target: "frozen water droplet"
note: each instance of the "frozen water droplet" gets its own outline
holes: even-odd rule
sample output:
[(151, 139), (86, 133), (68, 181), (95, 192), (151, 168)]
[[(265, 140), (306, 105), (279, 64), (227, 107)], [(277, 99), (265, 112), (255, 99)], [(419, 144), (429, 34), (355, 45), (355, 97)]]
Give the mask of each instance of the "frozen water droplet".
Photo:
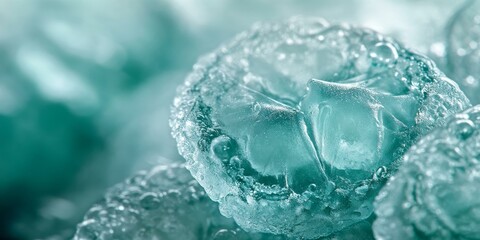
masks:
[(395, 47), (391, 44), (387, 42), (380, 42), (375, 45), (373, 49), (370, 53), (370, 57), (373, 59), (374, 63), (386, 64), (387, 65), (394, 63), (398, 58), (398, 53)]
[(156, 194), (151, 192), (147, 192), (140, 197), (140, 204), (144, 209), (149, 210), (155, 209), (159, 207), (160, 206), (160, 202)]
[(318, 189), (317, 188), (316, 184), (310, 184), (308, 187), (308, 191), (313, 192), (314, 192)]
[(236, 232), (232, 230), (224, 229), (222, 229), (215, 233), (213, 240), (232, 240), (237, 239), (236, 236)]
[(220, 159), (225, 160), (229, 160), (232, 156), (236, 155), (237, 147), (237, 146), (234, 140), (227, 136), (219, 136), (213, 140), (211, 146), (212, 146), (212, 150), (215, 156)]
[(385, 179), (388, 174), (387, 168), (384, 166), (379, 167), (375, 172), (374, 175), (374, 180)]
[(454, 131), (456, 132), (456, 136), (462, 140), (466, 140), (468, 138), (474, 133), (475, 129), (474, 123), (470, 120), (466, 119), (461, 119), (463, 120), (458, 120), (455, 124), (455, 126)]

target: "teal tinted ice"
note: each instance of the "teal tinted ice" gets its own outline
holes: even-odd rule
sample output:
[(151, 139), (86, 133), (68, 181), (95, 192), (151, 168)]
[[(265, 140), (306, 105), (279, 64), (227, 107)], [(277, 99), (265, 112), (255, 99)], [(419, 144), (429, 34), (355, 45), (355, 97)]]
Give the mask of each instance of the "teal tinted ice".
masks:
[(219, 213), (217, 204), (209, 199), (204, 191), (183, 166), (178, 164), (156, 166), (148, 172), (141, 172), (133, 176), (122, 183), (116, 185), (107, 192), (102, 200), (91, 208), (86, 214), (83, 221), (78, 226), (74, 240), (112, 239), (119, 240), (150, 239), (175, 240), (179, 239), (186, 240), (192, 240), (265, 239), (285, 239), (285, 237), (265, 234), (250, 234), (240, 229), (232, 219), (227, 219)]
[(446, 64), (447, 73), (453, 80), (457, 81), (460, 86), (470, 100), (474, 104), (480, 103), (480, 68), (478, 67), (480, 63), (480, 1), (470, 0), (465, 3), (456, 13), (451, 19), (446, 32), (447, 41)]
[(445, 126), (438, 128), (414, 145), (405, 156), (404, 162), (399, 171), (379, 194), (375, 202), (377, 219), (374, 225), (375, 239), (480, 239), (480, 196), (478, 190), (480, 183), (480, 107), (477, 105), (451, 118)]
[[(88, 210), (82, 222), (78, 224), (74, 240), (113, 239), (119, 240), (123, 239), (128, 240), (137, 239), (141, 240), (150, 239), (174, 240), (178, 239), (209, 240), (257, 239), (268, 240), (282, 240), (291, 239), (286, 236), (245, 232), (231, 219), (223, 217), (218, 210), (218, 204), (210, 200), (203, 189), (194, 179), (182, 164), (158, 165), (147, 171), (142, 171), (109, 189), (102, 200)], [(355, 236), (367, 240), (373, 239), (370, 220), (366, 220), (323, 240), (348, 240)]]
[(219, 202), (222, 214), (235, 219), (239, 225), (247, 230), (291, 235), (296, 237), (313, 238), (328, 235), (369, 217), (373, 210), (373, 199), (386, 178), (396, 170), (402, 155), (416, 139), (440, 123), (447, 116), (469, 106), (468, 100), (454, 83), (443, 75), (430, 60), (405, 49), (397, 42), (370, 30), (343, 25), (331, 25), (323, 20), (295, 18), (285, 22), (270, 24), (259, 24), (200, 60), (186, 81), (174, 103), (171, 124), (180, 152), (187, 160), (187, 167), (212, 199)]

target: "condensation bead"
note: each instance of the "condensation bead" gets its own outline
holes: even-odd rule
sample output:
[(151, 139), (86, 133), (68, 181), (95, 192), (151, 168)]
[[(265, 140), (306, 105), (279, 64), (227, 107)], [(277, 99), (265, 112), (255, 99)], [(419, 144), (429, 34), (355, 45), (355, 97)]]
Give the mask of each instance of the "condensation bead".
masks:
[(480, 148), (480, 104), (451, 118), (445, 126), (436, 129), (426, 136), (410, 149), (405, 156), (404, 162), (397, 174), (392, 178), (378, 196), (375, 203), (377, 219), (374, 224), (374, 231), (376, 239), (382, 240), (419, 239), (480, 239), (480, 201), (478, 189), (480, 185), (480, 160), (479, 156)]
[(398, 56), (397, 50), (396, 49), (392, 44), (388, 43), (381, 42), (376, 44), (370, 53), (370, 57), (376, 62), (380, 64), (392, 64), (397, 60)]
[(320, 19), (295, 18), (279, 23), (258, 24), (199, 61), (181, 89), (172, 112), (171, 126), (181, 154), (187, 161), (187, 167), (213, 200), (219, 202), (221, 213), (233, 219), (246, 230), (288, 235), (293, 237), (312, 238), (326, 236), (370, 217), (373, 211), (373, 199), (387, 178), (394, 173), (404, 152), (421, 136), (442, 122), (443, 118), (468, 106), (469, 102), (456, 85), (439, 71), (429, 59), (411, 52), (395, 41), (370, 30), (343, 25), (332, 25)]

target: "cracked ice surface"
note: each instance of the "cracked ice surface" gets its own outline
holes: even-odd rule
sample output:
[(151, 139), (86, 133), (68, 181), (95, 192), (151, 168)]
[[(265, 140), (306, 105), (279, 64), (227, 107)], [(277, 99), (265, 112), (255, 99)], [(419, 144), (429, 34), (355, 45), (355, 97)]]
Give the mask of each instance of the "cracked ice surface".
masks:
[(343, 25), (331, 25), (323, 20), (294, 18), (283, 23), (258, 25), (199, 61), (175, 100), (171, 124), (180, 152), (187, 159), (187, 167), (212, 199), (219, 202), (222, 214), (234, 218), (239, 225), (248, 230), (310, 238), (326, 236), (369, 217), (373, 211), (372, 200), (384, 182), (397, 168), (400, 157), (416, 139), (441, 122), (443, 118), (468, 106), (468, 101), (461, 91), (435, 67), (431, 61), (404, 48), (394, 40), (382, 36), (370, 30)]
[(393, 177), (377, 197), (375, 213), (378, 217), (374, 225), (375, 236), (380, 239), (480, 239), (480, 201), (478, 193), (480, 182), (480, 104), (451, 118), (444, 127), (438, 128), (418, 142), (405, 156), (404, 162), (397, 175)]

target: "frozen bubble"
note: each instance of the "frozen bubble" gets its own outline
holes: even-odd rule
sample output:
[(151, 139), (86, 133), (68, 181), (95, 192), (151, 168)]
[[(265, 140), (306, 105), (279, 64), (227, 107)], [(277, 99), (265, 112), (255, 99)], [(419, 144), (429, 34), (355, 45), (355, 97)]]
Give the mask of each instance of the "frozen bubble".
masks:
[(396, 49), (392, 44), (388, 43), (380, 42), (375, 45), (373, 50), (370, 53), (370, 57), (376, 61), (383, 64), (389, 64), (394, 63), (398, 57), (398, 54)]

